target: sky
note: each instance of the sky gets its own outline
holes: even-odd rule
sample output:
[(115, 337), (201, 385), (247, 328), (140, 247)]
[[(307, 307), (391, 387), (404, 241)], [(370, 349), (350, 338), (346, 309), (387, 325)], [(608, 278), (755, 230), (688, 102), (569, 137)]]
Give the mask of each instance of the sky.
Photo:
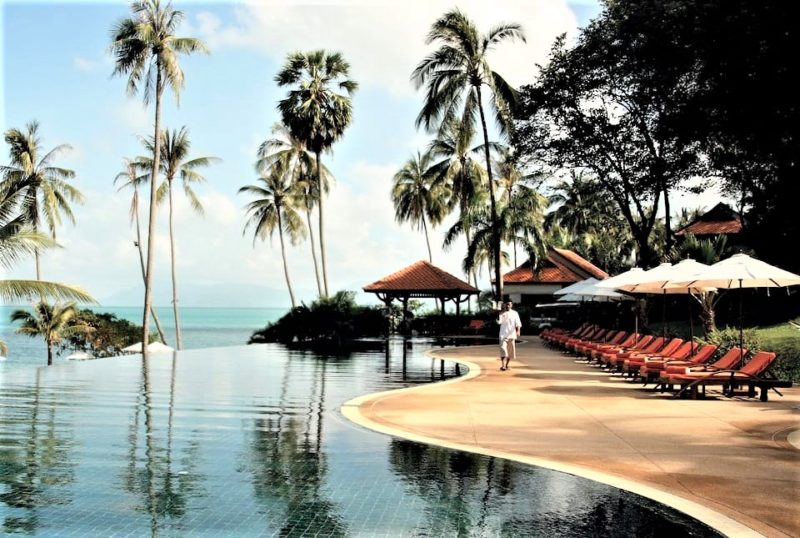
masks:
[[(360, 291), (363, 286), (427, 256), (424, 235), (407, 224), (396, 224), (390, 198), (391, 180), (404, 161), (426, 146), (431, 136), (413, 125), (423, 99), (408, 80), (414, 67), (434, 47), (425, 45), (426, 32), (437, 17), (457, 5), (484, 31), (499, 22), (521, 22), (528, 42), (504, 44), (492, 53), (492, 66), (516, 86), (534, 81), (537, 63), (544, 63), (554, 38), (562, 32), (572, 36), (601, 10), (594, 0), (407, 1), (377, 0), (273, 0), (208, 3), (177, 0), (174, 6), (187, 14), (179, 34), (203, 39), (212, 53), (182, 58), (186, 82), (178, 103), (171, 94), (164, 99), (161, 124), (169, 129), (185, 126), (190, 130), (193, 156), (214, 156), (222, 160), (203, 171), (208, 183), (196, 188), (205, 207), (205, 217), (192, 212), (182, 197), (178, 198), (175, 221), (181, 306), (288, 307), (278, 240), (254, 243), (251, 235), (243, 235), (245, 197), (236, 193), (241, 186), (255, 183), (254, 161), (258, 145), (270, 136), (271, 126), (280, 118), (275, 106), (285, 93), (272, 80), (289, 52), (321, 48), (340, 51), (351, 64), (350, 76), (361, 85), (353, 100), (354, 121), (324, 161), (337, 180), (326, 203), (328, 270), (331, 291), (343, 289)], [(141, 274), (128, 215), (131, 192), (118, 191), (112, 180), (122, 168), (122, 158), (142, 154), (139, 137), (152, 135), (153, 109), (144, 107), (140, 97), (126, 96), (124, 78), (112, 78), (113, 60), (107, 51), (111, 26), (129, 13), (127, 2), (29, 2), (0, 0), (2, 99), (0, 121), (3, 131), (37, 119), (46, 149), (66, 142), (73, 147), (58, 162), (76, 172), (74, 183), (86, 196), (86, 204), (74, 208), (77, 222), (59, 227), (57, 238), (61, 248), (42, 255), (43, 278), (83, 285), (105, 306), (138, 305), (142, 300)], [(156, 244), (154, 301), (158, 306), (170, 304), (169, 245), (165, 208), (159, 211)], [(309, 242), (288, 248), (288, 262), (298, 299), (313, 300), (316, 290)], [(465, 249), (462, 244), (445, 253), (440, 247), (448, 222), (432, 231), (433, 263), (458, 276)], [(6, 278), (33, 278), (35, 265), (31, 259), (6, 272)], [(481, 286), (488, 288), (488, 276), (484, 271)]]

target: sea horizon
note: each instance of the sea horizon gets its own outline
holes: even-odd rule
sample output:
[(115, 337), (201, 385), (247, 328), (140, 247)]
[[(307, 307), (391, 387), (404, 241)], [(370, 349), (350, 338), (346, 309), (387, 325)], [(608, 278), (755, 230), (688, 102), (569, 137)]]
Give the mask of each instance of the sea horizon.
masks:
[[(197, 349), (241, 345), (245, 345), (253, 332), (276, 320), (289, 311), (289, 307), (220, 307), (212, 306), (204, 307), (182, 306), (180, 310), (184, 349)], [(30, 309), (31, 305), (1, 305), (0, 310), (0, 337), (8, 344), (9, 350), (8, 359), (0, 362), (0, 370), (42, 366), (46, 365), (46, 348), (41, 338), (32, 338), (14, 333), (15, 325), (10, 320), (10, 313), (19, 308)], [(110, 313), (137, 324), (141, 323), (142, 306), (85, 306), (91, 310), (100, 313)], [(175, 327), (172, 306), (158, 306), (156, 309), (166, 337), (168, 345), (174, 346), (175, 338)], [(68, 351), (60, 354), (55, 363), (64, 362), (64, 357), (72, 353)], [(151, 330), (156, 331), (155, 324), (151, 322)]]

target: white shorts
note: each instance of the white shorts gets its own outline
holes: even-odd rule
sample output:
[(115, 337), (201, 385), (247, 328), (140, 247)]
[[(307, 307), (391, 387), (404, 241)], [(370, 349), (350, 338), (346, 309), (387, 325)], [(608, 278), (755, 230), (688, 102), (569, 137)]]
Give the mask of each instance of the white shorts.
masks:
[[(500, 339), (500, 353), (502, 358), (508, 358), (515, 359), (515, 344), (516, 336), (512, 336)], [(509, 346), (510, 348), (510, 355), (509, 352)]]

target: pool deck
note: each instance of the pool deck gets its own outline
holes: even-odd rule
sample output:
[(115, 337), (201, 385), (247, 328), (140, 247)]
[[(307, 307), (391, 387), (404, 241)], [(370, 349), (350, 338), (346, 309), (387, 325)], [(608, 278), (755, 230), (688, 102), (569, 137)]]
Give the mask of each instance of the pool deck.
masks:
[(631, 383), (542, 345), (537, 337), (522, 337), (528, 341), (519, 345), (510, 370), (501, 373), (494, 346), (450, 348), (432, 353), (437, 358), (465, 363), (471, 367), (469, 375), (447, 382), (364, 396), (342, 406), (345, 416), (369, 428), (405, 438), (545, 466), (625, 488), (673, 506), (717, 528), (729, 536), (800, 537), (800, 448), (797, 439), (800, 428), (800, 389), (783, 390), (784, 397), (771, 393), (769, 402), (740, 398), (725, 398), (711, 391), (707, 400), (684, 400), (642, 389), (640, 383)]

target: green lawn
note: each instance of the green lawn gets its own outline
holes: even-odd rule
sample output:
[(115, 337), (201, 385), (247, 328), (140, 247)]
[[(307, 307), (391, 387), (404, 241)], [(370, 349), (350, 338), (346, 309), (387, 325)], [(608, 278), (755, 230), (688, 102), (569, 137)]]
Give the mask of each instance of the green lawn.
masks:
[(777, 361), (772, 370), (779, 378), (792, 380), (800, 384), (800, 330), (787, 323), (767, 327), (759, 328), (758, 333), (764, 350), (777, 353)]

